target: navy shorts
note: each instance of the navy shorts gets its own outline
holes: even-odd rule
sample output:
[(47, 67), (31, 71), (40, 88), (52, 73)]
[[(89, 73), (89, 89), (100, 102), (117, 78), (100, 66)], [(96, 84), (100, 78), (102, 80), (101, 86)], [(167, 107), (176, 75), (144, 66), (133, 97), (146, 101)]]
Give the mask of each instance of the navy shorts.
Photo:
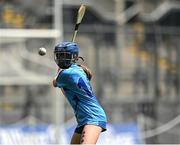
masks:
[(103, 132), (107, 130), (106, 127), (106, 122), (100, 121), (99, 120), (98, 124), (88, 123), (76, 128), (75, 131), (75, 133), (81, 134), (83, 130), (85, 125), (93, 125), (98, 126), (102, 128), (102, 132)]

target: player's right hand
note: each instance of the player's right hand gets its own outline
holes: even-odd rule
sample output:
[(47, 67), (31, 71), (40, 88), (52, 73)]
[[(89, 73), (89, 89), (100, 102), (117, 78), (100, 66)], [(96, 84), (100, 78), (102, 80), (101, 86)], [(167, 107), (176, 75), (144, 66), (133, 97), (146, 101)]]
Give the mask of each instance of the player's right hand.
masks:
[(56, 87), (57, 87), (57, 83), (55, 78), (52, 82), (53, 86)]

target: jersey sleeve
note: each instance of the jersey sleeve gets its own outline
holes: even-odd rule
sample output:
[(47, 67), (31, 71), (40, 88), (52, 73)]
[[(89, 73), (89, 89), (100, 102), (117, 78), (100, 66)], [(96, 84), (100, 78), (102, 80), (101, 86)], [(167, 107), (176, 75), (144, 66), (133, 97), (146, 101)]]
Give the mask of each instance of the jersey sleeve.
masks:
[(56, 76), (56, 81), (57, 87), (62, 88), (66, 86), (67, 85), (69, 76), (68, 73), (67, 74), (64, 70), (60, 70), (62, 71), (59, 71), (57, 77)]

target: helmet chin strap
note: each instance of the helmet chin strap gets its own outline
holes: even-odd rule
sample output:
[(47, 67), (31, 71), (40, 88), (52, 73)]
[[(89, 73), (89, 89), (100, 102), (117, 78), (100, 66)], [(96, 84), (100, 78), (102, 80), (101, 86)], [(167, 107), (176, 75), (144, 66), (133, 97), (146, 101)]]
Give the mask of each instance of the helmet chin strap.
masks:
[(77, 62), (80, 58), (84, 63), (84, 58), (80, 56), (77, 57), (73, 59), (75, 60), (72, 61)]
[(80, 58), (84, 63), (84, 58), (80, 56), (79, 55), (78, 60)]

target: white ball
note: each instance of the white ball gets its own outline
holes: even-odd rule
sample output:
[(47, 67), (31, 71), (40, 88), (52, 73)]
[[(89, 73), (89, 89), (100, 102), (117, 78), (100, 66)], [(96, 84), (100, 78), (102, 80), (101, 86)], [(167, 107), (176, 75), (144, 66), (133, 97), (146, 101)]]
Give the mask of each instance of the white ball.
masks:
[(43, 56), (44, 55), (46, 54), (46, 49), (42, 47), (38, 49), (40, 50), (38, 51), (39, 55)]

